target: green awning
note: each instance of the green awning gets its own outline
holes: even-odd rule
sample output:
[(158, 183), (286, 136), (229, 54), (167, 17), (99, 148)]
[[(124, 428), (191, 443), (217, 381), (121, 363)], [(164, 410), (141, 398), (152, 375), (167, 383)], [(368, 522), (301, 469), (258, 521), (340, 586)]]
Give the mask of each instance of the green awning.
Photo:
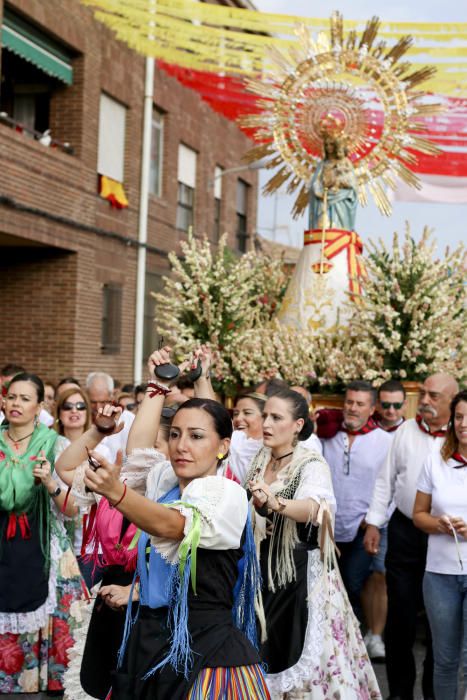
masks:
[(62, 46), (33, 25), (20, 17), (7, 8), (5, 8), (2, 26), (1, 38), (2, 46), (30, 62), (47, 74), (63, 82), (68, 85), (72, 85), (73, 73), (70, 54)]

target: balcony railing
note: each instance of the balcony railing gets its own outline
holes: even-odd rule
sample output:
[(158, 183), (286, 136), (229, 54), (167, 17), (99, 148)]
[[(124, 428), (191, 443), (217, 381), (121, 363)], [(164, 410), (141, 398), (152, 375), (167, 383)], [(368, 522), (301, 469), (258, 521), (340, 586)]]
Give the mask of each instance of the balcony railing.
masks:
[(59, 141), (51, 136), (50, 130), (46, 130), (45, 132), (39, 132), (24, 125), (18, 121), (12, 118), (5, 112), (0, 112), (0, 122), (8, 126), (19, 133), (23, 133), (32, 138), (46, 147), (55, 148), (71, 155), (74, 155), (74, 148), (68, 143)]

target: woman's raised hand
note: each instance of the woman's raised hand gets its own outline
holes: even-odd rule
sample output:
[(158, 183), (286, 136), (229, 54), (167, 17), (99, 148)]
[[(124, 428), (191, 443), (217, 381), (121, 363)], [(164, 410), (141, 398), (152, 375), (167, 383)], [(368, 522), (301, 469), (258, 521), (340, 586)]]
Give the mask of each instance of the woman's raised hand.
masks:
[[(171, 364), (171, 349), (168, 345), (163, 347), (154, 351), (150, 356), (147, 364), (150, 378), (153, 382), (154, 378), (159, 383), (163, 384), (169, 387), (175, 383), (179, 375), (170, 380), (161, 378), (156, 375), (156, 367), (163, 365)], [(181, 375), (189, 365), (189, 360), (186, 360), (178, 366)]]
[(115, 503), (121, 499), (124, 487), (120, 480), (120, 474), (122, 466), (122, 453), (119, 449), (115, 465), (107, 460), (95, 450), (90, 450), (89, 454), (97, 466), (93, 467), (89, 466), (86, 467), (84, 477), (84, 483), (89, 490), (106, 497), (110, 503)]
[(99, 417), (102, 416), (108, 419), (112, 418), (115, 422), (113, 429), (109, 429), (105, 431), (105, 435), (110, 435), (117, 434), (122, 431), (124, 427), (124, 422), (120, 420), (123, 410), (121, 406), (115, 406), (109, 403), (103, 407), (98, 409), (96, 418), (96, 422), (99, 426)]
[(206, 378), (210, 378), (210, 371), (212, 363), (212, 350), (207, 344), (203, 344), (193, 352), (192, 368), (196, 368), (198, 360), (201, 362), (201, 366), (202, 372), (201, 377)]

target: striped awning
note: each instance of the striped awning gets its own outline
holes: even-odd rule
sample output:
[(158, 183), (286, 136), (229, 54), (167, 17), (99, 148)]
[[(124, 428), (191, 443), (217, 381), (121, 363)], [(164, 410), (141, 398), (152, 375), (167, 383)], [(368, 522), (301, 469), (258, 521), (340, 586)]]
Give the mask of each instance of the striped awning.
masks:
[(71, 60), (71, 56), (64, 47), (37, 28), (5, 7), (1, 31), (1, 38), (2, 48), (6, 48), (27, 61), (33, 64), (47, 74), (68, 85), (72, 85), (73, 77), (73, 70)]

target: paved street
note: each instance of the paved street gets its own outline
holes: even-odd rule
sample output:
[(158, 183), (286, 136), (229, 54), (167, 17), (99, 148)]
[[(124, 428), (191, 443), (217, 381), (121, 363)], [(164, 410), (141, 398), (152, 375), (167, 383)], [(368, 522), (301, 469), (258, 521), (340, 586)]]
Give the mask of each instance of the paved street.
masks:
[[(416, 691), (414, 696), (414, 700), (423, 700), (423, 697), (421, 689), (421, 672), (424, 655), (424, 648), (421, 642), (417, 642), (415, 650), (415, 653), (417, 665), (417, 680)], [(373, 664), (383, 699), (384, 700), (388, 697), (389, 693), (386, 676), (386, 669), (385, 664), (381, 664)], [(467, 692), (463, 693), (461, 689), (459, 693), (458, 700), (467, 700)]]
[[(417, 642), (415, 651), (417, 663), (417, 672), (418, 674), (416, 690), (414, 700), (423, 700), (420, 684), (422, 663), (424, 655), (424, 648), (421, 642)], [(375, 672), (377, 677), (383, 700), (387, 698), (389, 693), (387, 684), (385, 664), (379, 663), (374, 665)], [(47, 696), (40, 694), (23, 694), (19, 695), (1, 695), (2, 700), (46, 700)], [(467, 694), (464, 695), (460, 692), (458, 700), (467, 700)]]

